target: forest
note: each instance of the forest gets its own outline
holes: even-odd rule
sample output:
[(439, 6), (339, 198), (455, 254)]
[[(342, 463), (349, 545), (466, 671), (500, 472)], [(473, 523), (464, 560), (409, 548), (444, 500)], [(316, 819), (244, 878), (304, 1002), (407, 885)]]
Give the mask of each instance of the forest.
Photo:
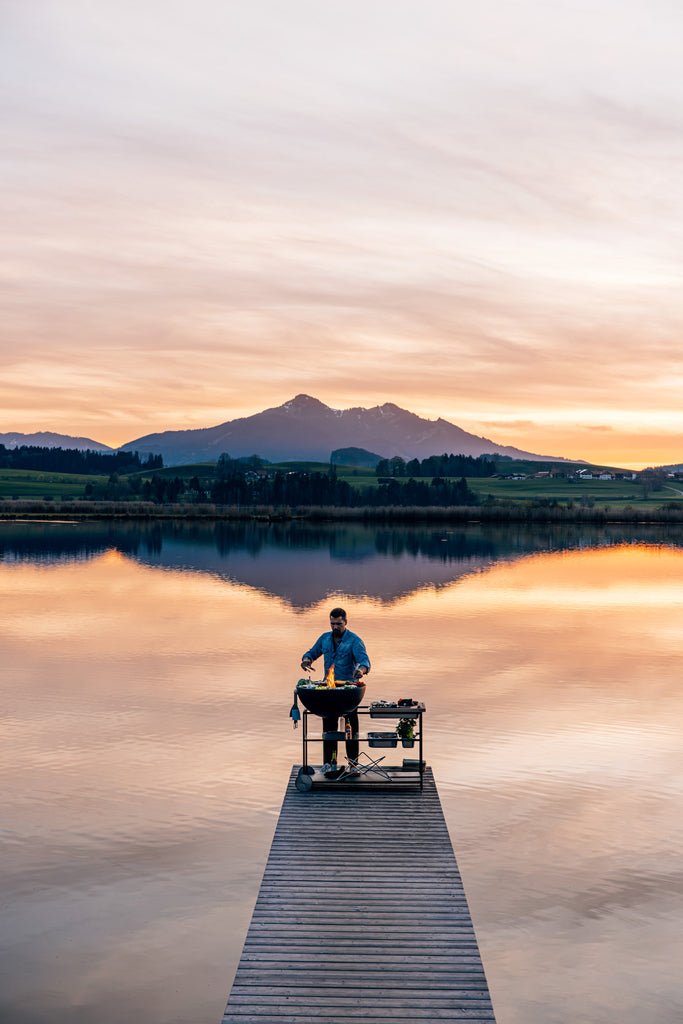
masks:
[(459, 454), (444, 454), (430, 456), (422, 460), (414, 459), (407, 461), (399, 456), (388, 459), (381, 459), (377, 464), (375, 471), (378, 478), (391, 477), (423, 478), (428, 477), (490, 477), (496, 474), (497, 468), (494, 459), (488, 456), (475, 457)]
[(332, 469), (329, 473), (313, 472), (277, 472), (272, 475), (249, 473), (235, 473), (213, 482), (208, 498), (215, 504), (287, 505), (294, 506), (319, 505), (347, 508), (389, 506), (444, 506), (477, 504), (479, 499), (469, 488), (464, 478), (456, 482), (436, 477), (430, 482), (409, 479), (405, 481), (394, 478), (384, 482), (380, 481), (377, 486), (358, 488), (338, 478)]
[(137, 452), (120, 451), (109, 453), (104, 453), (91, 450), (65, 449), (57, 447), (19, 446), (12, 449), (0, 443), (0, 468), (7, 469), (94, 475), (132, 473), (147, 470), (152, 471), (163, 467), (162, 455), (151, 455), (143, 462)]

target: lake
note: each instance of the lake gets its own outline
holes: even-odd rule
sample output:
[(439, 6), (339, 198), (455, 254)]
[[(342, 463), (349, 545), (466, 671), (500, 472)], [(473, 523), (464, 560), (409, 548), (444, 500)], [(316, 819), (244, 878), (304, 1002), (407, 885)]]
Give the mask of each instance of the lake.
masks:
[(395, 529), (333, 525), (42, 523), (0, 523), (0, 635), (3, 687), (0, 1017), (4, 1024), (119, 1024), (218, 1024), (230, 990), (291, 766), (301, 760), (301, 736), (288, 717), (302, 653), (324, 629), (333, 604), (346, 607), (350, 628), (363, 636), (373, 663), (366, 699), (415, 697), (425, 701), (425, 755), (433, 768), (472, 913), (499, 1024), (680, 1024), (683, 1014), (682, 764), (683, 531), (655, 527), (571, 528), (484, 527)]

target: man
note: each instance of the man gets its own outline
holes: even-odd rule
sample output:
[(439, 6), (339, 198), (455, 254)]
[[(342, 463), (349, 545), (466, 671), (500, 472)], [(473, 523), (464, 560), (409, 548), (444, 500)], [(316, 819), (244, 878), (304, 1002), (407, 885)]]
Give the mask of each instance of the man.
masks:
[[(335, 680), (361, 680), (370, 671), (370, 663), (363, 640), (347, 628), (347, 617), (344, 608), (336, 607), (330, 613), (330, 631), (321, 635), (315, 643), (302, 657), (301, 666), (304, 671), (310, 671), (313, 662), (322, 654), (324, 658), (324, 673), (327, 677), (330, 667), (334, 667)], [(359, 719), (357, 713), (353, 712), (346, 716), (349, 722), (354, 739), (346, 741), (346, 753), (349, 758), (357, 758), (359, 751), (358, 739)], [(337, 752), (337, 740), (323, 740), (323, 759), (325, 764), (332, 764)], [(323, 718), (323, 732), (337, 731), (338, 718)]]

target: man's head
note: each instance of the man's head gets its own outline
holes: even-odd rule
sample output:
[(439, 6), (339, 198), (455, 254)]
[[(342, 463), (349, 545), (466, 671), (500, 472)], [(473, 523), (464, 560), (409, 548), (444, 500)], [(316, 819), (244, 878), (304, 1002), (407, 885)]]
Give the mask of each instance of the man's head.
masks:
[(342, 608), (338, 607), (332, 609), (330, 613), (330, 626), (333, 633), (336, 637), (342, 636), (346, 628), (346, 611)]

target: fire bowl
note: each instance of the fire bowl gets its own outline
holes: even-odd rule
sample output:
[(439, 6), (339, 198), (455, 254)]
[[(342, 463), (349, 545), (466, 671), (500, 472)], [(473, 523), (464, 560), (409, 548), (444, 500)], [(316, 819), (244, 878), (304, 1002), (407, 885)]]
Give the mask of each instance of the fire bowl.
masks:
[(297, 696), (306, 709), (315, 714), (324, 717), (337, 717), (355, 710), (362, 701), (365, 693), (366, 685), (362, 683), (351, 687), (341, 687), (318, 689), (313, 689), (297, 686)]

